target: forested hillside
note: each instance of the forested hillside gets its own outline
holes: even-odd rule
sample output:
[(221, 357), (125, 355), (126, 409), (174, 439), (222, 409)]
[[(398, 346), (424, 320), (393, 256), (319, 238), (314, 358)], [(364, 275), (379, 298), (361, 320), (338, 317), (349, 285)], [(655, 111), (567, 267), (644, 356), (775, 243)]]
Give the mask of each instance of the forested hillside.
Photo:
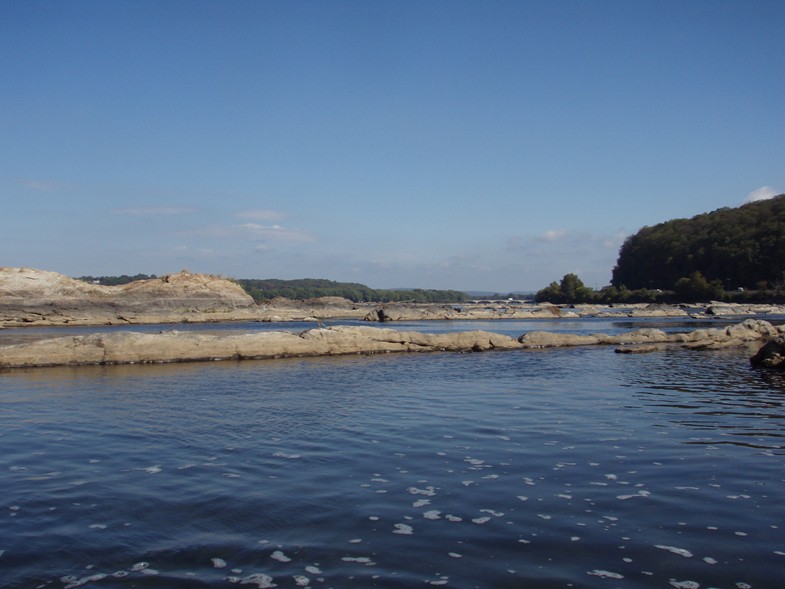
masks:
[(624, 286), (629, 289), (672, 289), (678, 281), (700, 273), (707, 281), (721, 283), (726, 289), (761, 289), (772, 288), (781, 284), (785, 270), (785, 194), (771, 199), (750, 203), (737, 208), (724, 208), (688, 219), (678, 219), (643, 228), (625, 241), (621, 248), (616, 266), (613, 271), (612, 284), (617, 288)]
[(327, 296), (337, 296), (346, 298), (354, 302), (374, 302), (407, 301), (439, 303), (464, 302), (468, 298), (465, 293), (453, 290), (426, 290), (422, 289), (404, 290), (385, 290), (373, 289), (360, 283), (346, 283), (323, 279), (304, 279), (292, 280), (270, 279), (237, 279), (236, 282), (241, 286), (257, 301), (279, 297), (285, 297), (293, 299), (303, 299)]

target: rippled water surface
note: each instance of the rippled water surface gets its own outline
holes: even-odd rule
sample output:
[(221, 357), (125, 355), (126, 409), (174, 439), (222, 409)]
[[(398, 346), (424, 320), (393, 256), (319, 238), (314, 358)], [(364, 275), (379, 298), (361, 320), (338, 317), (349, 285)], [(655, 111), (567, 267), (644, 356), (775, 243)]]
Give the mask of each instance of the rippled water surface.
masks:
[(619, 355), (605, 347), (567, 350), (410, 355), (178, 365), (26, 370), (0, 373), (0, 587), (54, 587), (384, 587), (536, 588), (579, 587), (775, 588), (783, 585), (785, 570), (785, 378), (748, 368), (748, 351), (708, 352), (666, 351), (643, 355)]

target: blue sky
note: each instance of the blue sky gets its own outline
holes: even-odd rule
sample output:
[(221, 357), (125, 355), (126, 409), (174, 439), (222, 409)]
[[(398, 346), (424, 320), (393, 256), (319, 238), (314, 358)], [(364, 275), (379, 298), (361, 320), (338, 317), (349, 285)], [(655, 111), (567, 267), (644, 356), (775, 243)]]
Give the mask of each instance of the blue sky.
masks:
[(408, 287), (509, 291), (538, 289), (574, 271), (592, 288), (607, 284), (623, 238), (642, 227), (785, 192), (785, 3), (780, 0), (586, 1), (262, 1), (0, 0), (0, 265), (37, 267), (74, 276), (172, 272), (184, 269), (243, 278), (321, 278), (361, 282), (377, 288)]

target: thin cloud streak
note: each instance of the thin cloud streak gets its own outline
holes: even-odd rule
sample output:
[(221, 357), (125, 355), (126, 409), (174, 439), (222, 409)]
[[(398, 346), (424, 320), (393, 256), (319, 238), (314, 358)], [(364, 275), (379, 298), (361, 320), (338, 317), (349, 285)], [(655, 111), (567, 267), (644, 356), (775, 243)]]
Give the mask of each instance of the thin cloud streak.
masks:
[(277, 224), (271, 225), (265, 225), (254, 223), (245, 223), (240, 225), (220, 226), (214, 226), (180, 233), (183, 235), (216, 238), (245, 238), (249, 239), (283, 241), (302, 243), (309, 243), (315, 241), (315, 237), (311, 233), (296, 229), (289, 229)]
[(265, 221), (283, 220), (288, 216), (284, 213), (279, 211), (268, 209), (255, 209), (253, 210), (248, 210), (237, 212), (234, 216), (238, 218)]
[(62, 183), (54, 180), (29, 179), (19, 181), (22, 187), (28, 190), (40, 192), (53, 192), (59, 190), (63, 187)]
[(166, 207), (160, 206), (158, 207), (136, 207), (115, 209), (113, 212), (120, 215), (141, 216), (161, 216), (184, 215), (196, 213), (196, 209), (191, 207)]

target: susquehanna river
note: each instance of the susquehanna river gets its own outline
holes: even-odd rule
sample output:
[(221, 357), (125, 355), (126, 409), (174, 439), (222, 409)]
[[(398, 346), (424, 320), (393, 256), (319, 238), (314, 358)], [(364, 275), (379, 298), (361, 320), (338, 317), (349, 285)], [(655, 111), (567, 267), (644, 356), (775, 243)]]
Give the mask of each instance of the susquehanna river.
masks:
[(675, 350), (624, 356), (602, 348), (453, 354), (444, 353), (199, 364), (23, 370), (0, 373), (0, 586), (8, 588), (139, 588), (272, 587), (392, 588), (438, 586), (461, 588), (779, 588), (785, 581), (785, 377), (748, 368), (748, 351), (694, 352)]

